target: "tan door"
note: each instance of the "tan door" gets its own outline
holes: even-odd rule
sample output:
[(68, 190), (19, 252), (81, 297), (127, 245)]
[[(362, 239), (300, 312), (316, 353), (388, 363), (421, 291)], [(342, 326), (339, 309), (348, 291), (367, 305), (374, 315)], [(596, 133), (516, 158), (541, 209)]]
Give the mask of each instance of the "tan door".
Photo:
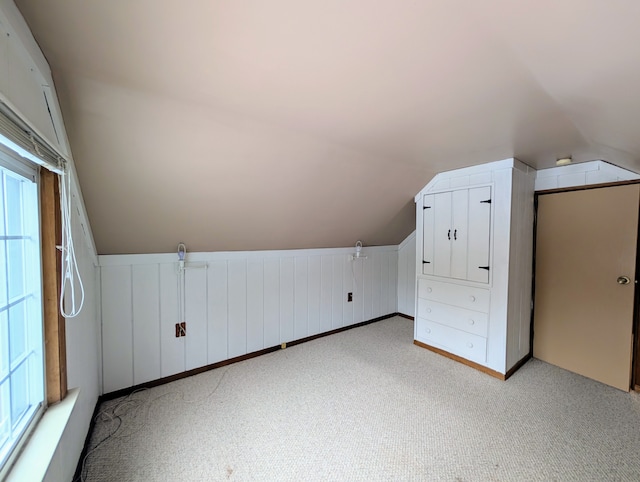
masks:
[(543, 195), (539, 196), (537, 222), (533, 356), (539, 359), (626, 391), (630, 388), (632, 356), (634, 294), (640, 184)]

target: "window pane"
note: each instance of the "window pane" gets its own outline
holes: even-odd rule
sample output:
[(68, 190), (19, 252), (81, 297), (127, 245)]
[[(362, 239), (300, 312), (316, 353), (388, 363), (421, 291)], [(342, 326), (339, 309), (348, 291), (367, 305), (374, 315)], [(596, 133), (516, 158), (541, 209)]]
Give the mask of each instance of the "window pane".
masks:
[(7, 310), (0, 312), (0, 381), (6, 377), (10, 368), (9, 358), (10, 354), (9, 347), (9, 332)]
[(7, 276), (6, 253), (6, 241), (0, 241), (0, 309), (8, 304), (7, 293)]
[(22, 235), (22, 216), (21, 181), (9, 175), (5, 175), (6, 180), (5, 185), (6, 203), (7, 235)]
[(10, 406), (9, 404), (10, 396), (9, 388), (10, 382), (8, 378), (5, 382), (0, 385), (0, 451), (10, 435), (11, 431)]
[(39, 245), (40, 241), (39, 234), (40, 230), (39, 207), (38, 203), (30, 202), (33, 200), (38, 200), (38, 193), (37, 184), (28, 182), (22, 182), (21, 186), (22, 194), (22, 228), (21, 235), (27, 237), (31, 237), (33, 241)]
[(29, 407), (28, 386), (28, 364), (25, 360), (11, 375), (11, 383), (10, 387), (11, 395), (11, 414), (12, 426), (15, 426)]
[(31, 352), (28, 359), (28, 371), (29, 380), (28, 387), (28, 397), (30, 406), (32, 410), (38, 408), (33, 405), (38, 405), (44, 398), (44, 383), (41, 381), (44, 380), (44, 369), (42, 353), (38, 352)]
[(25, 323), (26, 322), (24, 314), (24, 302), (22, 302), (9, 308), (9, 322), (10, 360), (12, 364), (19, 358), (26, 354), (27, 350), (26, 328)]
[[(44, 391), (40, 246), (37, 184), (6, 169), (3, 164), (0, 168), (0, 236), (19, 239), (0, 239), (0, 468), (5, 464), (39, 409), (43, 405)], [(0, 151), (0, 158), (6, 155)]]
[(25, 290), (24, 283), (24, 240), (8, 240), (7, 242), (9, 263), (9, 294), (9, 300), (24, 295)]
[[(4, 207), (4, 194), (5, 190), (4, 187), (5, 181), (4, 183), (5, 176), (4, 172), (0, 172), (0, 201), (2, 201), (2, 206)], [(0, 235), (3, 236), (5, 235), (5, 210), (3, 207), (0, 211)]]

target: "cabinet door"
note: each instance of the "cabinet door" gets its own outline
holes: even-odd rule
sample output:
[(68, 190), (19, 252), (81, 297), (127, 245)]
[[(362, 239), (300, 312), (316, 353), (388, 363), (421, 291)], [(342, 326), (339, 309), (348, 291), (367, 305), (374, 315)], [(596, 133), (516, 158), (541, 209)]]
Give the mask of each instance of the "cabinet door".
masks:
[(433, 269), (433, 274), (439, 276), (450, 277), (451, 273), (451, 242), (453, 231), (451, 226), (452, 192), (439, 193), (434, 195), (434, 246)]
[(423, 242), (422, 265), (422, 273), (429, 275), (433, 274), (434, 260), (434, 229), (435, 223), (434, 195), (425, 195), (423, 198)]
[(488, 283), (489, 279), (490, 259), (489, 261), (490, 242), (491, 188), (488, 186), (485, 187), (473, 188), (469, 190), (468, 219), (469, 217), (468, 229), (467, 280)]
[(458, 279), (467, 279), (467, 245), (468, 233), (467, 235), (469, 220), (468, 205), (469, 191), (465, 189), (452, 191), (452, 213), (451, 254), (451, 270), (450, 277)]

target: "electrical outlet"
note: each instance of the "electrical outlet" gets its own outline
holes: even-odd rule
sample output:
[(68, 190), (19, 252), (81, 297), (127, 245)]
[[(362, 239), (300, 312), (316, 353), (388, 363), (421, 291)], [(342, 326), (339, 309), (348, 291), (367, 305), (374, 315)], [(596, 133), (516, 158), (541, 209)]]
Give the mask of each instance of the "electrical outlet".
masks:
[(351, 292), (350, 291), (347, 295), (347, 302), (352, 302), (353, 300), (353, 293)]
[(186, 336), (186, 322), (182, 322), (180, 323), (176, 323), (175, 326), (175, 337), (181, 337)]
[(286, 343), (281, 343), (281, 349), (285, 349), (286, 347)]

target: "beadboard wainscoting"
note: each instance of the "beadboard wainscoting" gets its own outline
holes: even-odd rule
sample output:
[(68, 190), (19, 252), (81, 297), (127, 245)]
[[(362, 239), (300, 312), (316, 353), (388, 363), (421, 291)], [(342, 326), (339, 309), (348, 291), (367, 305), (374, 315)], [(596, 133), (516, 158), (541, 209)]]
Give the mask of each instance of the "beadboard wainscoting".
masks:
[(416, 277), (416, 233), (414, 230), (398, 247), (398, 313), (413, 317), (415, 313)]
[[(179, 267), (177, 254), (125, 255), (100, 256), (102, 315), (103, 393), (108, 393), (333, 330), (397, 312), (398, 268), (398, 246), (364, 247), (361, 259), (351, 260), (354, 248), (212, 253), (188, 253), (184, 273), (184, 321), (179, 314)], [(186, 321), (186, 336), (176, 338), (176, 323)], [(353, 293), (353, 302), (347, 302), (348, 293)]]

